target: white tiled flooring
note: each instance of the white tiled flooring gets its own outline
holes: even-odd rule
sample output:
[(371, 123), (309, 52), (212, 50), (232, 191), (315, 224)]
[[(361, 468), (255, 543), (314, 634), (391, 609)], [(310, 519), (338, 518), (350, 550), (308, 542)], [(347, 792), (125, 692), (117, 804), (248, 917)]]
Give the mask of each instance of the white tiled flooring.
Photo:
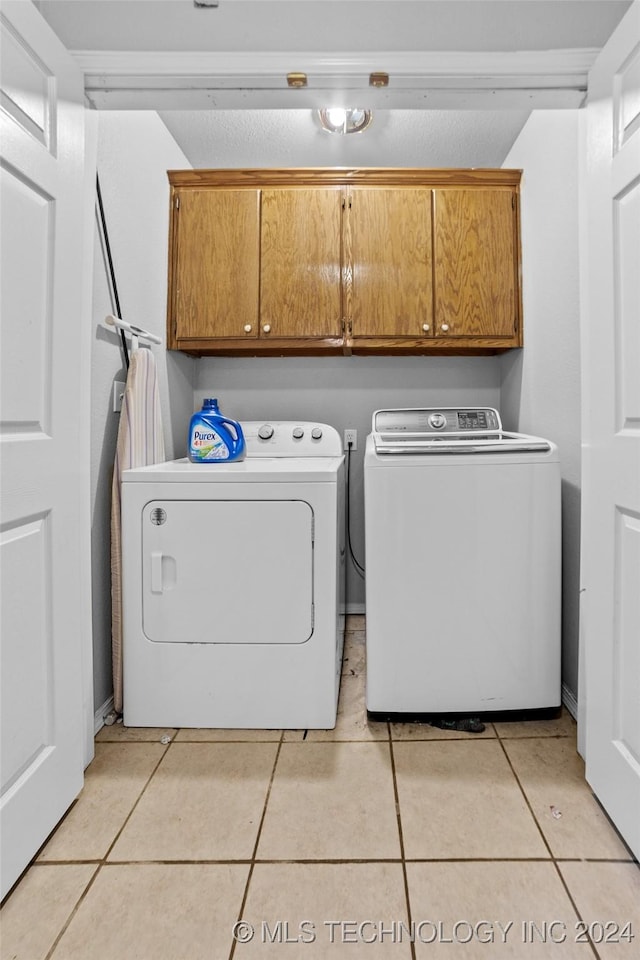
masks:
[[(455, 733), (426, 725), (369, 723), (364, 709), (364, 621), (349, 618), (338, 723), (334, 731), (258, 731), (127, 729), (120, 725), (101, 729), (82, 794), (2, 906), (0, 960), (224, 960), (249, 957), (448, 958), (591, 958), (640, 959), (640, 870), (590, 792), (575, 745), (575, 725), (569, 714), (550, 722), (488, 724), (482, 735)], [(233, 927), (241, 919), (247, 923), (234, 939)]]

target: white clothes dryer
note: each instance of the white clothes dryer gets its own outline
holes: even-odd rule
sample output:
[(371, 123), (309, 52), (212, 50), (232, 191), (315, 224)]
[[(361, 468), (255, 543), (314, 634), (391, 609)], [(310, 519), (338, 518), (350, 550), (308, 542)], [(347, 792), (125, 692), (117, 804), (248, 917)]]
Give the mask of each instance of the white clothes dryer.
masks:
[(386, 719), (422, 719), (473, 714), (492, 719), (557, 715), (561, 700), (561, 565), (560, 472), (557, 446), (546, 439), (504, 431), (495, 408), (460, 408), (376, 410), (364, 460), (366, 559), (366, 701), (369, 714)]
[(344, 460), (339, 435), (333, 427), (315, 422), (242, 422), (247, 446), (246, 460), (228, 463), (194, 464), (185, 459), (124, 471), (122, 481), (123, 631), (123, 679), (124, 723), (133, 726), (257, 728), (331, 728), (335, 725), (344, 633)]

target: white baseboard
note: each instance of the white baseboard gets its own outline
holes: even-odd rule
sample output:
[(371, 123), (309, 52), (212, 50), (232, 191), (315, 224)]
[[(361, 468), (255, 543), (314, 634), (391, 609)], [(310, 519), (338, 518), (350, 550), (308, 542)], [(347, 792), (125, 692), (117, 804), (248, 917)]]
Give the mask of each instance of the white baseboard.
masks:
[(365, 615), (365, 603), (348, 603), (346, 607), (346, 615)]
[(562, 683), (562, 702), (573, 718), (577, 721), (578, 717), (578, 704), (576, 696), (568, 687), (565, 683)]
[(105, 724), (105, 719), (114, 709), (114, 699), (111, 695), (95, 713), (94, 718), (94, 737), (98, 732)]

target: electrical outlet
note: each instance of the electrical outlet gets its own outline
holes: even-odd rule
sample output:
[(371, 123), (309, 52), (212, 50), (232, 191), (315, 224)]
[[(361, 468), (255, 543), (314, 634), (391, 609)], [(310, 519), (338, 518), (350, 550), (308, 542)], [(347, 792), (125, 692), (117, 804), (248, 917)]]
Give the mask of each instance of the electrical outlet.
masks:
[(126, 386), (125, 382), (115, 381), (113, 384), (113, 412), (117, 412), (121, 411), (123, 398)]
[(348, 428), (344, 430), (344, 440), (343, 449), (346, 451), (350, 446), (351, 451), (357, 450), (357, 429), (352, 428)]

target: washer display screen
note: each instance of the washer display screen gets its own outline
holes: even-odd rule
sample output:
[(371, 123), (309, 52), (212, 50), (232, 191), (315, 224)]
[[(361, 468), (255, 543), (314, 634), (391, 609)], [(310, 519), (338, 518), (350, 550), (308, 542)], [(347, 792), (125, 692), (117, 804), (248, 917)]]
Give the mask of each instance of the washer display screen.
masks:
[(484, 429), (488, 428), (486, 411), (459, 411), (457, 415), (458, 419), (458, 425), (459, 429)]

